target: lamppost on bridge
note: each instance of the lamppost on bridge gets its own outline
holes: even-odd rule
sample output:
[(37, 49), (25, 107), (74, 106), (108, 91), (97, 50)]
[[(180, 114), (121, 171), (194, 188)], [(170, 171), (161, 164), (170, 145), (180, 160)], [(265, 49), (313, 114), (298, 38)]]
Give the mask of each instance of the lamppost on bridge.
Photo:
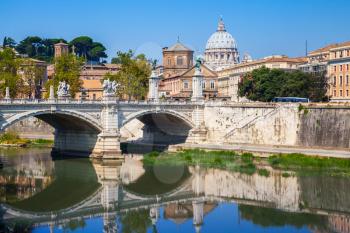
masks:
[(160, 101), (159, 100), (159, 83), (161, 78), (158, 76), (154, 70), (153, 69), (150, 77), (149, 80), (149, 87), (148, 100), (156, 102)]
[(197, 58), (195, 68), (195, 72), (193, 77), (192, 78), (192, 94), (191, 101), (197, 102), (195, 101), (200, 101), (204, 100), (203, 93), (203, 75), (201, 71), (201, 66), (202, 60), (199, 58)]
[(10, 91), (9, 87), (6, 87), (5, 92), (5, 98), (3, 98), (7, 101), (10, 101), (11, 99), (10, 95)]

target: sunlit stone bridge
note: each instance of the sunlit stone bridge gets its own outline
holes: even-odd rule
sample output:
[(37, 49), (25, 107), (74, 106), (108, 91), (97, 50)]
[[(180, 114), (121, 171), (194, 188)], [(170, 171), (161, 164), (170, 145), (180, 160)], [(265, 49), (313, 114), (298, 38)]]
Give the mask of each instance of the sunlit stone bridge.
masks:
[[(10, 126), (29, 117), (35, 117), (42, 120), (52, 126), (55, 130), (54, 151), (69, 154), (87, 154), (101, 158), (117, 158), (121, 156), (120, 143), (120, 129), (125, 125), (135, 119), (140, 120), (145, 126), (143, 130), (146, 132), (152, 132), (154, 143), (157, 139), (171, 142), (200, 141), (205, 139), (205, 132), (201, 128), (204, 124), (203, 114), (204, 106), (204, 102), (202, 99), (201, 88), (195, 89), (201, 91), (197, 94), (194, 90), (193, 97), (199, 96), (199, 98), (194, 98), (188, 102), (160, 102), (158, 96), (158, 86), (159, 78), (153, 75), (150, 79), (150, 84), (148, 100), (144, 101), (131, 101), (125, 102), (117, 100), (114, 93), (106, 93), (101, 101), (72, 100), (70, 97), (62, 97), (55, 98), (53, 92), (53, 88), (50, 88), (50, 98), (46, 100), (32, 100), (20, 99), (18, 100), (10, 99), (8, 93), (5, 99), (0, 101), (0, 130), (4, 131)], [(197, 77), (201, 80), (202, 76)]]

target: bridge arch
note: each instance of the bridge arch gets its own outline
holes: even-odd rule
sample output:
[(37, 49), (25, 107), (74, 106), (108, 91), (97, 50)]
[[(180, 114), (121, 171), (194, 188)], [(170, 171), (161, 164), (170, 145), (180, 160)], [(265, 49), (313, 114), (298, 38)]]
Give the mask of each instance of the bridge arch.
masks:
[(132, 126), (132, 121), (138, 120), (141, 124), (139, 123), (138, 133), (135, 133), (139, 136), (136, 140), (148, 143), (146, 144), (167, 145), (181, 143), (185, 142), (188, 136), (190, 131), (194, 126), (194, 125), (190, 116), (184, 113), (172, 110), (161, 110), (152, 109), (148, 110), (142, 110), (128, 115), (125, 119), (120, 122), (120, 127), (123, 131), (124, 127), (128, 128), (129, 122)]
[(6, 130), (10, 126), (20, 121), (30, 117), (35, 117), (47, 123), (55, 129), (54, 138), (54, 144), (53, 151), (63, 154), (79, 156), (87, 156), (92, 154), (98, 139), (98, 134), (103, 130), (99, 120), (85, 113), (72, 110), (58, 110), (43, 109), (39, 110), (27, 111), (18, 113), (5, 119), (1, 119), (2, 125), (1, 123), (0, 130), (2, 131)]
[(191, 128), (194, 127), (194, 123), (193, 123), (191, 118), (182, 113), (172, 110), (143, 110), (131, 114), (125, 118), (126, 119), (122, 121), (121, 127), (125, 125), (131, 121), (135, 119), (139, 119), (144, 116), (147, 115), (159, 114), (163, 114), (175, 117), (180, 119), (187, 123)]
[(93, 131), (100, 132), (102, 131), (102, 127), (99, 121), (92, 117), (87, 114), (84, 114), (80, 112), (72, 110), (36, 110), (32, 111), (28, 111), (13, 115), (7, 119), (2, 120), (5, 122), (1, 125), (0, 131), (3, 131), (12, 125), (20, 121), (30, 117), (35, 117), (42, 120), (50, 125), (56, 129), (60, 128), (73, 130), (76, 129), (86, 131)]

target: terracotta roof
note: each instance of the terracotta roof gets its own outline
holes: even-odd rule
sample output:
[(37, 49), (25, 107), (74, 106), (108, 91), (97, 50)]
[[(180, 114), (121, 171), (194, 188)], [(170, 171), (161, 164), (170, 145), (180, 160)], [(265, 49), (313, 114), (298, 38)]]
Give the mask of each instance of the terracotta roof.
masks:
[(119, 69), (121, 66), (118, 64), (105, 63), (104, 66), (111, 69)]
[(169, 48), (165, 50), (167, 51), (193, 51), (181, 43), (179, 42), (178, 42), (176, 43), (172, 46)]
[(261, 59), (256, 60), (249, 62), (244, 63), (236, 64), (233, 66), (227, 68), (220, 71), (218, 72), (224, 72), (228, 70), (235, 69), (242, 67), (265, 63), (280, 62), (299, 63), (303, 63), (307, 62), (307, 58), (305, 57), (290, 58), (285, 56), (270, 56), (272, 57), (268, 57)]
[(309, 55), (313, 55), (315, 54), (327, 52), (332, 49), (340, 47), (349, 46), (350, 46), (350, 41), (346, 41), (348, 42), (338, 43), (336, 43), (328, 45), (324, 47), (317, 49), (313, 51), (309, 52)]
[[(176, 74), (172, 76), (164, 78), (164, 80), (180, 77), (184, 76), (192, 71), (194, 74), (194, 71), (193, 71), (195, 67), (196, 66), (192, 66), (191, 68), (179, 74)], [(217, 73), (209, 68), (209, 67), (203, 64), (201, 64), (201, 68), (203, 68), (205, 69), (202, 69), (202, 72), (204, 76), (208, 76), (209, 75), (205, 75), (203, 72), (203, 70), (205, 70), (209, 73), (211, 73), (212, 76), (217, 76)]]

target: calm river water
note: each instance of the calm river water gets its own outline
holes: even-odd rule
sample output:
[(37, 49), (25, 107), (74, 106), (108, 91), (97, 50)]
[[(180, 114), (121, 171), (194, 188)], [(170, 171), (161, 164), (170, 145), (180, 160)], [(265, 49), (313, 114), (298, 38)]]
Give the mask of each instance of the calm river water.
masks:
[(297, 176), (287, 176), (278, 171), (272, 171), (268, 177), (256, 174), (250, 175), (216, 169), (210, 169), (197, 166), (190, 167), (182, 166), (144, 166), (138, 157), (127, 157), (123, 163), (111, 162), (93, 162), (88, 159), (74, 158), (52, 158), (49, 149), (1, 149), (0, 154), (0, 232), (122, 232), (126, 233), (161, 232), (290, 232), (350, 232), (350, 177), (332, 177), (319, 175)]

